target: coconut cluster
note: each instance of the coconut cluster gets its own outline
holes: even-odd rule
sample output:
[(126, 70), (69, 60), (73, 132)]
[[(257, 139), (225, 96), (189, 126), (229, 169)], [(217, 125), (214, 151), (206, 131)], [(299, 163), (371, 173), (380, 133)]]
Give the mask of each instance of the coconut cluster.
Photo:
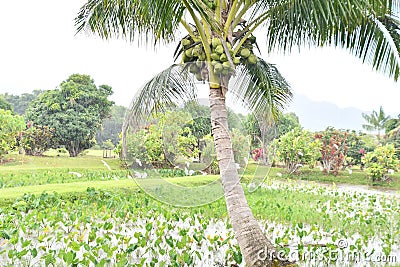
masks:
[[(231, 43), (227, 41), (226, 44), (227, 51), (231, 58), (234, 66), (230, 63), (225, 49), (220, 38), (215, 37), (209, 40), (209, 44), (211, 48), (211, 59), (212, 71), (217, 75), (227, 75), (232, 73), (235, 66), (242, 64), (256, 64), (258, 59), (253, 52), (253, 47), (256, 41), (255, 36), (250, 36), (244, 43), (236, 55)], [(207, 80), (207, 67), (205, 63), (206, 59), (206, 55), (202, 44), (200, 38), (195, 37), (195, 39), (189, 36), (181, 40), (182, 52), (182, 63), (188, 63), (189, 71), (195, 75), (197, 80), (202, 81)]]
[(217, 3), (215, 2), (218, 0), (203, 0), (203, 4), (204, 2), (208, 7), (209, 8), (213, 10), (217, 9), (216, 8)]

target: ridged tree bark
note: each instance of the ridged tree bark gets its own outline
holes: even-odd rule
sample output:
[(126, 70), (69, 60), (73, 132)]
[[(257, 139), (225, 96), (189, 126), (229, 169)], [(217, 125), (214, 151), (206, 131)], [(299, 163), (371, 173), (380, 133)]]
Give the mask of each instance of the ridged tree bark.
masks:
[(245, 197), (244, 191), (241, 185), (239, 175), (235, 164), (228, 127), (227, 112), (224, 95), (221, 88), (210, 88), (209, 98), (210, 102), (212, 131), (221, 178), (227, 208), (233, 229), (243, 257), (246, 263), (249, 267), (258, 266), (286, 266), (290, 263), (286, 261), (271, 260), (269, 255), (276, 255), (277, 251), (271, 242), (264, 235), (258, 223), (254, 217)]

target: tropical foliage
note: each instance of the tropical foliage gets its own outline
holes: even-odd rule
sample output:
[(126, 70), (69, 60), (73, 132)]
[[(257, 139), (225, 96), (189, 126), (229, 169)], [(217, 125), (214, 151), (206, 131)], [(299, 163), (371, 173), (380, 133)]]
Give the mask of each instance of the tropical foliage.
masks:
[(373, 182), (377, 181), (386, 180), (390, 172), (394, 173), (397, 169), (399, 165), (399, 161), (396, 156), (395, 148), (393, 144), (389, 144), (384, 146), (379, 146), (372, 152), (368, 152), (363, 160), (366, 166), (366, 171)]
[(2, 160), (4, 155), (14, 149), (16, 144), (16, 139), (25, 128), (25, 122), (22, 116), (17, 115), (13, 115), (11, 111), (9, 110), (0, 109), (0, 159)]
[(375, 110), (369, 115), (365, 113), (362, 113), (362, 117), (365, 119), (368, 124), (363, 124), (363, 128), (369, 131), (377, 130), (378, 132), (378, 139), (380, 138), (380, 134), (381, 130), (385, 128), (390, 119), (390, 116), (387, 116), (384, 111), (382, 105), (377, 113)]
[(310, 132), (299, 128), (295, 128), (274, 141), (271, 148), (276, 154), (277, 161), (284, 162), (287, 170), (290, 174), (295, 172), (304, 165), (314, 166), (318, 158), (321, 145), (319, 141), (314, 139), (313, 134)]
[(199, 151), (196, 137), (192, 133), (188, 126), (194, 123), (189, 113), (180, 111), (178, 112), (167, 112), (163, 114), (158, 114), (150, 124), (145, 129), (139, 129), (135, 132), (128, 135), (128, 142), (127, 157), (134, 165), (139, 160), (141, 164), (151, 165), (155, 167), (165, 167), (176, 166), (177, 161), (183, 162), (190, 161), (190, 158), (198, 158)]
[(14, 112), (19, 115), (24, 115), (30, 103), (40, 95), (43, 91), (44, 90), (34, 90), (30, 93), (24, 93), (20, 95), (15, 95), (7, 93), (3, 95), (5, 100), (9, 103), (10, 103)]
[(44, 152), (51, 148), (53, 146), (52, 141), (54, 134), (54, 129), (50, 128), (47, 126), (36, 126), (28, 123), (26, 130), (22, 132), (21, 136), (19, 139), (19, 143), (20, 147), (24, 149), (24, 150), (27, 155), (38, 156), (42, 156)]
[(101, 145), (105, 141), (110, 140), (115, 145), (117, 145), (119, 141), (119, 136), (122, 131), (122, 128), (126, 113), (128, 109), (123, 106), (113, 105), (111, 108), (110, 117), (105, 118), (100, 128), (97, 132), (95, 138), (97, 144)]
[(0, 95), (0, 109), (13, 111), (12, 107), (10, 103), (6, 101), (2, 95)]

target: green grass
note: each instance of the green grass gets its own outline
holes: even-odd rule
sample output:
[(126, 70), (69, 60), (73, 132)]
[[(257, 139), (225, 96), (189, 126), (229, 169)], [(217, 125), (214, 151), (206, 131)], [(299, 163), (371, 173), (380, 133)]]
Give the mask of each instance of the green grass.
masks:
[[(15, 198), (23, 196), (25, 193), (40, 194), (43, 192), (48, 192), (50, 193), (55, 192), (62, 194), (76, 192), (84, 192), (87, 188), (92, 187), (99, 189), (130, 189), (138, 187), (134, 179), (121, 179), (119, 180), (97, 181), (86, 181), (62, 183), (23, 186), (0, 189), (0, 206), (4, 206), (10, 204)], [(185, 177), (169, 178), (163, 179), (169, 183), (178, 185), (184, 187), (194, 187), (208, 184), (214, 181), (219, 177), (216, 176), (197, 176), (193, 177)], [(160, 180), (151, 179), (141, 181), (141, 187), (156, 187)], [(175, 192), (168, 192), (168, 196), (172, 196)]]

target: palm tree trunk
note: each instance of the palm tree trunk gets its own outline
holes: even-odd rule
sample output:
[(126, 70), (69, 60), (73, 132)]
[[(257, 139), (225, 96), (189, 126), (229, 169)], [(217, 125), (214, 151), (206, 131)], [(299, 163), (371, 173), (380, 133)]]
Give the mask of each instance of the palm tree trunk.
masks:
[(217, 158), (220, 170), (221, 178), (228, 212), (233, 229), (243, 257), (248, 267), (259, 266), (285, 266), (288, 262), (279, 261), (270, 259), (269, 255), (275, 255), (276, 250), (270, 241), (264, 235), (259, 225), (255, 219), (245, 197), (244, 191), (241, 185), (239, 177), (234, 160), (233, 152), (228, 128), (227, 117), (227, 113), (224, 96), (221, 88), (210, 88), (210, 93), (209, 97), (210, 103), (212, 131), (215, 145)]

